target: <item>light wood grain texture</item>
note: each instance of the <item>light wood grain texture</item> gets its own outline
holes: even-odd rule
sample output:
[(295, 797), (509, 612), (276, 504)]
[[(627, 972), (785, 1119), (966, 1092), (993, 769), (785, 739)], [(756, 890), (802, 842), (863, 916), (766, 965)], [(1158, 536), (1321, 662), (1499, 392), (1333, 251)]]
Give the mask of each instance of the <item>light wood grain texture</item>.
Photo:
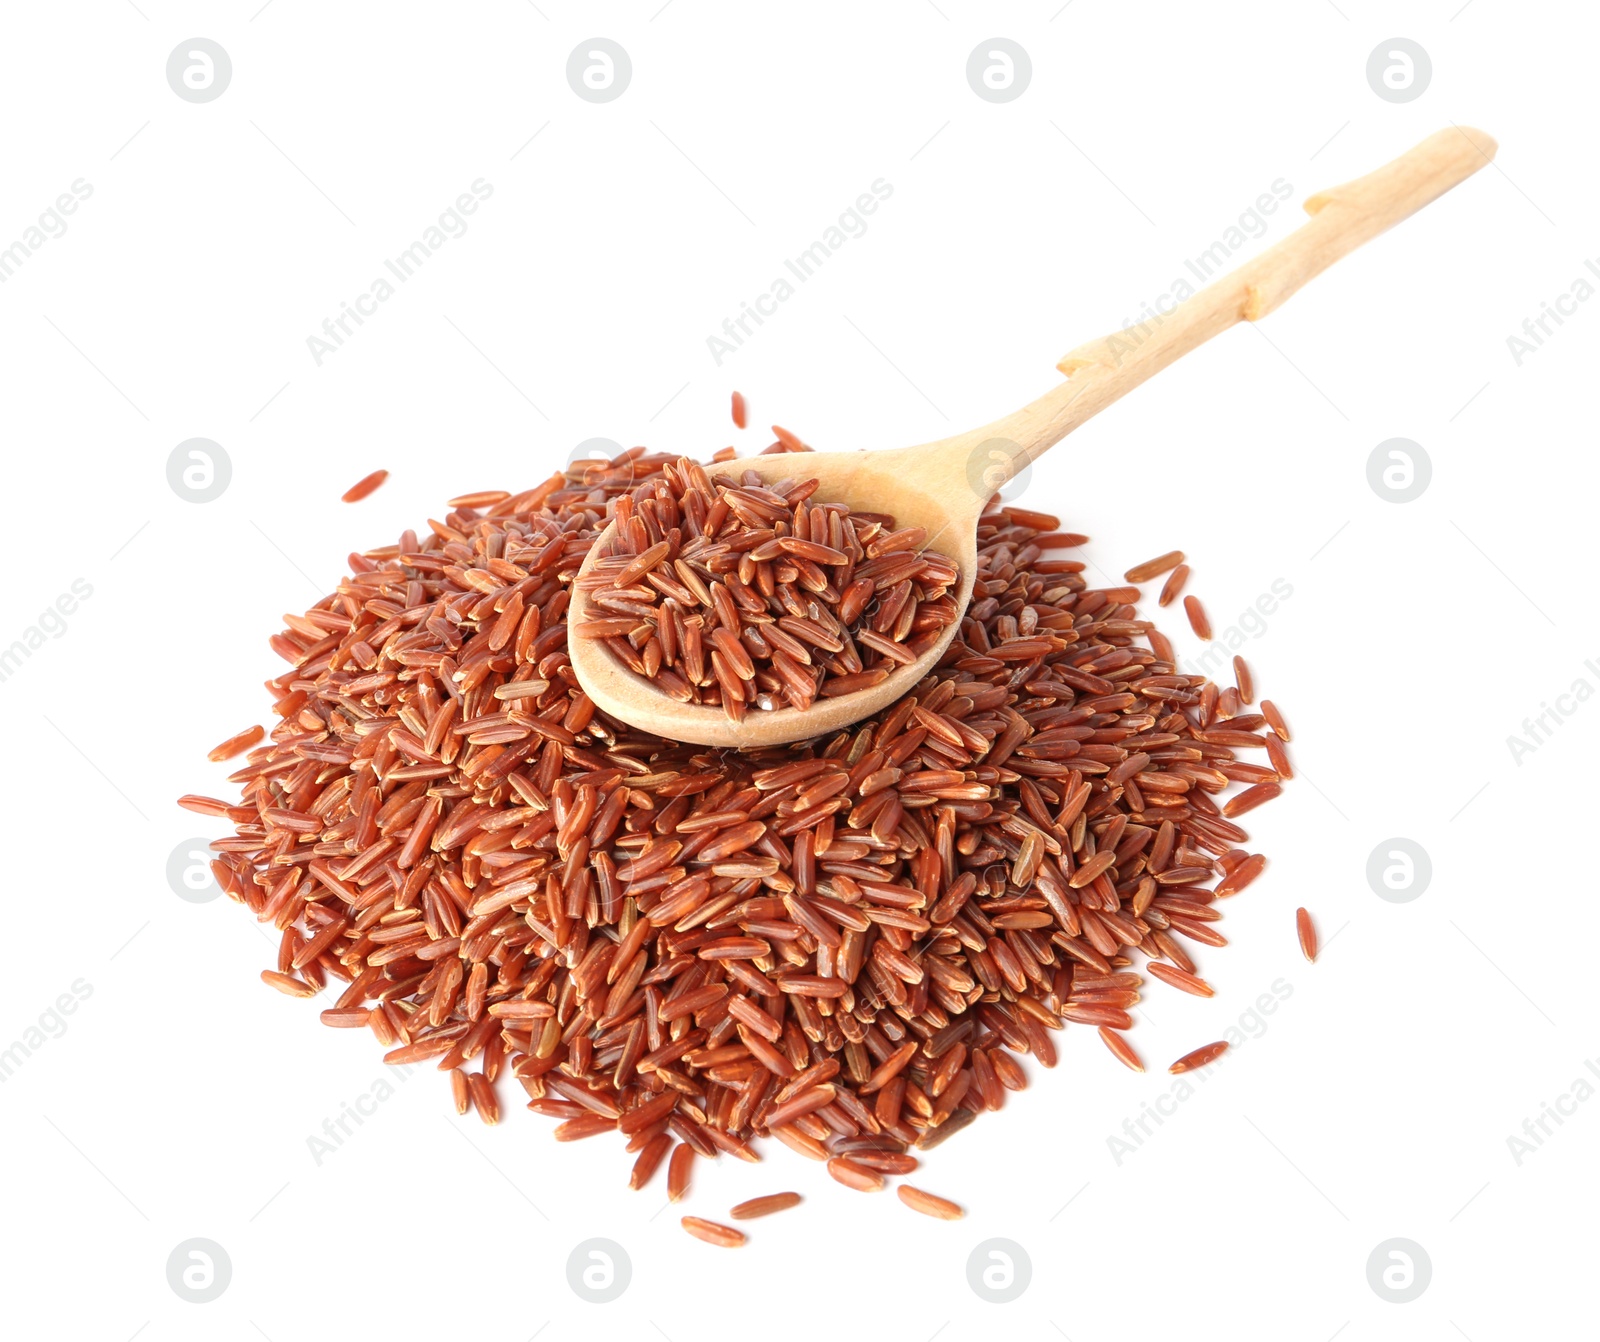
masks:
[[(976, 524), (988, 500), (1013, 476), (1069, 433), (1170, 363), (1239, 322), (1260, 320), (1334, 262), (1415, 212), (1492, 161), (1496, 142), (1482, 131), (1452, 127), (1427, 138), (1405, 154), (1364, 177), (1311, 196), (1304, 205), (1311, 219), (1297, 231), (1154, 321), (1078, 346), (1057, 363), (1067, 379), (1019, 410), (993, 423), (938, 442), (900, 450), (756, 456), (718, 464), (710, 470), (734, 477), (751, 470), (766, 481), (818, 478), (816, 499), (847, 504), (853, 510), (891, 512), (901, 527), (924, 526), (929, 547), (952, 557), (962, 569), (957, 601), (964, 611), (970, 600), (976, 565)], [(675, 702), (617, 663), (599, 639), (570, 639), (570, 656), (580, 683), (601, 710), (668, 739), (718, 746), (752, 748), (829, 734), (881, 710), (910, 691), (936, 665), (959, 626), (952, 624), (937, 646), (872, 689), (840, 698), (820, 698), (807, 710), (750, 711), (736, 724), (719, 709)], [(589, 618), (586, 595), (574, 587), (568, 618), (574, 624)], [(583, 567), (586, 573), (614, 532), (608, 526)]]

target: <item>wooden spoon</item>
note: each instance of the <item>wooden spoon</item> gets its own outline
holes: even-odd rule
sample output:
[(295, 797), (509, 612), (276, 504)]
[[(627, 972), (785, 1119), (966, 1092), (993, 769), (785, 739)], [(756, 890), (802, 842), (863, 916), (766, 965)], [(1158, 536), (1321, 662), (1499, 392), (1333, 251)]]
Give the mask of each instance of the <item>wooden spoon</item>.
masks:
[[(1063, 437), (1182, 355), (1240, 321), (1257, 321), (1334, 262), (1427, 204), (1492, 161), (1497, 142), (1478, 129), (1452, 128), (1434, 134), (1398, 158), (1364, 177), (1312, 196), (1304, 204), (1312, 219), (1291, 235), (1160, 317), (1074, 349), (1056, 365), (1068, 379), (1011, 415), (964, 434), (913, 448), (864, 452), (763, 455), (718, 463), (711, 471), (733, 477), (750, 470), (766, 481), (817, 478), (815, 501), (840, 502), (855, 510), (893, 513), (898, 527), (925, 527), (928, 547), (952, 557), (961, 567), (958, 605), (964, 612), (971, 598), (977, 562), (976, 525), (988, 502), (1001, 487)], [(736, 723), (717, 706), (686, 704), (670, 698), (618, 662), (599, 639), (573, 637), (568, 644), (572, 665), (581, 686), (604, 712), (664, 738), (716, 746), (755, 748), (832, 733), (891, 705), (914, 688), (936, 665), (960, 626), (956, 622), (930, 651), (870, 689), (835, 698), (818, 698), (809, 709), (755, 710)], [(571, 626), (590, 618), (587, 594), (574, 585), (568, 617)], [(579, 571), (586, 575), (614, 536), (614, 525), (606, 527)]]

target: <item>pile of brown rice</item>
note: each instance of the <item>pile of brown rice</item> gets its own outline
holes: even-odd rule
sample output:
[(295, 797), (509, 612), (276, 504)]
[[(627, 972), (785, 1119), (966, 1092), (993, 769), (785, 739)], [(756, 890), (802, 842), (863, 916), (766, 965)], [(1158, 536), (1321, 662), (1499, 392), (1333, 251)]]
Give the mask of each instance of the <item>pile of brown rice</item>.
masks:
[[(572, 677), (565, 620), (571, 581), (607, 518), (656, 496), (677, 459), (633, 450), (611, 463), (587, 464), (514, 496), (495, 490), (454, 499), (444, 520), (350, 559), (351, 575), (270, 641), (291, 668), (268, 683), (279, 724), (236, 774), (241, 804), (187, 796), (183, 806), (233, 822), (213, 868), (226, 891), (282, 934), (271, 986), (307, 998), (337, 983), (325, 1024), (372, 1031), (394, 1064), (430, 1060), (449, 1076), (458, 1107), (496, 1122), (509, 1078), (565, 1140), (620, 1132), (643, 1182), (674, 1146), (757, 1159), (750, 1139), (770, 1134), (862, 1189), (916, 1166), (907, 1149), (931, 1147), (1026, 1084), (1019, 1054), (1053, 1066), (1056, 1035), (1069, 1021), (1097, 1027), (1119, 1060), (1142, 1066), (1125, 1037), (1147, 970), (1184, 991), (1209, 994), (1190, 949), (1223, 945), (1218, 898), (1242, 890), (1264, 865), (1217, 798), (1234, 784), (1274, 791), (1282, 774), (1239, 756), (1268, 746), (1240, 693), (1178, 671), (1168, 642), (1136, 614), (1137, 587), (1090, 588), (1054, 518), (1006, 506), (982, 518), (974, 599), (939, 670), (887, 712), (826, 739), (750, 753), (706, 749), (647, 736), (597, 711)], [(680, 1193), (692, 1155), (671, 1162)]]

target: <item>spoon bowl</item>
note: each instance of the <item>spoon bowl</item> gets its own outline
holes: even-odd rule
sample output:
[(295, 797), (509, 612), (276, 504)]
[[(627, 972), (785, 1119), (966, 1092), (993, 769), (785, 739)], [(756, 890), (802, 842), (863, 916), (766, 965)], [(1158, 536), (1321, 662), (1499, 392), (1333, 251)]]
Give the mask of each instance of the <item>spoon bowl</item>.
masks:
[[(720, 707), (684, 703), (662, 694), (619, 663), (599, 639), (571, 638), (570, 654), (579, 682), (601, 710), (667, 738), (715, 746), (756, 748), (832, 733), (905, 696), (938, 663), (960, 626), (954, 621), (943, 630), (936, 644), (913, 663), (894, 669), (885, 681), (867, 690), (836, 697), (819, 697), (808, 709), (751, 710), (740, 722), (729, 719)], [(898, 527), (924, 527), (929, 547), (952, 558), (961, 573), (955, 597), (958, 608), (965, 611), (972, 593), (976, 563), (976, 521), (989, 495), (959, 483), (953, 490), (949, 471), (929, 470), (929, 458), (961, 440), (921, 448), (855, 453), (780, 453), (717, 463), (707, 471), (736, 478), (751, 470), (768, 483), (794, 478), (819, 480), (816, 499), (845, 504), (854, 511), (892, 511)], [(587, 592), (574, 585), (567, 619), (574, 626), (591, 617)], [(614, 536), (614, 523), (601, 534), (578, 576), (585, 576)]]

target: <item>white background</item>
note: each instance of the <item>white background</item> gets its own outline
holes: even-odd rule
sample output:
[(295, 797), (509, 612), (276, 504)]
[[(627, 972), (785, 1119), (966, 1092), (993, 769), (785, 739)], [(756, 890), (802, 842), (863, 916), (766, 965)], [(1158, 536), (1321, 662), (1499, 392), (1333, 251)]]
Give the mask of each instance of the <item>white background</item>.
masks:
[[(1596, 1059), (1593, 700), (1517, 764), (1506, 739), (1580, 677), (1600, 687), (1592, 572), (1593, 398), (1600, 303), (1585, 304), (1518, 366), (1506, 341), (1600, 256), (1591, 10), (1575, 4), (1291, 0), (1223, 6), (951, 0), (799, 5), (491, 0), (469, 6), (87, 0), (5, 8), (0, 248), (82, 177), (94, 194), (0, 286), (7, 522), (0, 647), (82, 578), (94, 592), (0, 687), (8, 845), (0, 1047), (21, 1039), (79, 979), (92, 991), (0, 1084), (0, 1136), (7, 1150), (0, 1273), (8, 1335), (75, 1339), (706, 1336), (970, 1338), (1488, 1339), (1595, 1334), (1592, 1207), (1600, 1102), (1586, 1101), (1518, 1165), (1506, 1143)], [(165, 877), (174, 847), (221, 831), (172, 800), (226, 787), (206, 748), (266, 713), (267, 635), (336, 582), (349, 549), (388, 542), (468, 489), (529, 487), (592, 436), (704, 454), (735, 440), (728, 393), (825, 448), (902, 446), (990, 420), (1048, 387), (1064, 350), (1123, 325), (1280, 177), (1294, 194), (1240, 258), (1293, 229), (1303, 197), (1369, 170), (1451, 122), (1497, 135), (1498, 163), (1316, 281), (1260, 327), (1233, 330), (1083, 429), (1038, 466), (1025, 500), (1095, 537), (1087, 554), (1104, 576), (1179, 545), (1220, 631), (1281, 578), (1293, 592), (1243, 651), (1292, 724), (1301, 777), (1248, 824), (1269, 874), (1226, 908), (1230, 946), (1198, 957), (1219, 995), (1205, 1002), (1153, 985), (1131, 1037), (1152, 1071), (1124, 1071), (1085, 1026), (1065, 1031), (1060, 1068), (928, 1158), (915, 1182), (965, 1203), (967, 1220), (945, 1225), (840, 1187), (775, 1143), (764, 1166), (701, 1164), (685, 1207), (624, 1188), (631, 1160), (610, 1140), (560, 1147), (505, 1087), (499, 1128), (454, 1116), (443, 1080), (422, 1067), (320, 1166), (306, 1141), (385, 1072), (378, 1047), (261, 985), (274, 945), (236, 904), (182, 902)], [(705, 342), (880, 177), (894, 192), (856, 237), (719, 368)], [(494, 192), (457, 236), (319, 368), (307, 340), (480, 177)], [(1293, 994), (1120, 1164), (1107, 1141), (1172, 1089), (1165, 1062), (1236, 1025), (1280, 978)], [(807, 1196), (733, 1256), (685, 1237), (676, 1219), (790, 1187)], [(569, 51), (598, 33), (627, 48), (633, 83), (608, 105), (580, 101), (564, 78)], [(572, 1246), (597, 1235), (626, 1247), (633, 1283), (615, 1304), (585, 1304), (565, 1281)], [(180, 101), (163, 75), (169, 51), (199, 34), (231, 53), (232, 85), (211, 104)], [(1031, 53), (1032, 86), (1004, 106), (978, 99), (964, 77), (969, 51), (1001, 34)], [(1424, 96), (1395, 106), (1367, 86), (1368, 53), (1397, 34), (1422, 43), (1434, 67)], [(234, 475), (215, 503), (180, 500), (164, 473), (175, 444), (200, 435), (224, 445)], [(1371, 851), (1399, 835), (1431, 854), (1433, 882), (1413, 903), (1381, 902), (1364, 875)], [(191, 1236), (224, 1246), (233, 1280), (215, 1303), (188, 1304), (167, 1286), (167, 1255)], [(996, 1236), (1026, 1249), (1033, 1281), (1014, 1304), (986, 1304), (967, 1285), (968, 1254)], [(1397, 435), (1424, 445), (1433, 482), (1414, 503), (1388, 503), (1366, 481), (1373, 446)], [(1433, 1281), (1414, 1304), (1389, 1304), (1367, 1284), (1368, 1254), (1394, 1236), (1425, 1247)], [(1315, 966), (1297, 952), (1296, 905), (1312, 908), (1328, 946)], [(378, 466), (391, 481), (355, 508), (337, 496)], [(1201, 646), (1166, 612), (1182, 654)]]

